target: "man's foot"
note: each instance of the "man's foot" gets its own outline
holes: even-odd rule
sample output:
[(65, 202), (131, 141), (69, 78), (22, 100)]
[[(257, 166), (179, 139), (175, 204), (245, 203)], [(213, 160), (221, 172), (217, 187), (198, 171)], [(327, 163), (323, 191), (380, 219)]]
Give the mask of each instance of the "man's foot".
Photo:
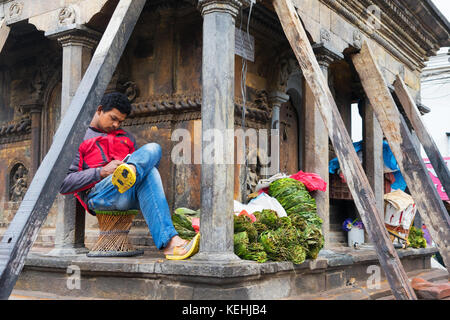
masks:
[[(197, 234), (191, 241), (187, 241), (182, 239), (178, 237), (180, 239), (175, 239), (174, 243), (178, 242), (180, 245), (169, 244), (164, 251), (164, 254), (166, 254), (166, 259), (171, 260), (183, 260), (188, 258), (192, 256), (197, 253), (199, 249), (199, 245), (200, 235), (198, 232)], [(178, 240), (181, 239), (181, 242)]]
[(187, 245), (187, 243), (190, 241), (180, 238), (182, 237), (176, 236), (174, 236), (169, 242), (167, 246), (164, 248), (163, 253), (165, 255), (169, 255), (173, 254), (173, 251), (175, 247), (181, 247)]
[(118, 188), (119, 193), (123, 193), (130, 189), (134, 184), (136, 180), (136, 169), (133, 165), (129, 165), (125, 163), (124, 163), (117, 167), (112, 176), (112, 184)]

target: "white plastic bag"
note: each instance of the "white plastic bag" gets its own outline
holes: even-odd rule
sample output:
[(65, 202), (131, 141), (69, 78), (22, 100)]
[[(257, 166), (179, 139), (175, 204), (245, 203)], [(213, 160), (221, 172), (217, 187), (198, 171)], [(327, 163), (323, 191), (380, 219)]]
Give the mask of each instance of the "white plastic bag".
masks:
[(274, 198), (265, 193), (262, 193), (257, 197), (248, 203), (249, 206), (256, 206), (261, 207), (264, 209), (268, 209), (272, 210), (276, 212), (279, 218), (288, 216), (286, 212), (279, 202)]

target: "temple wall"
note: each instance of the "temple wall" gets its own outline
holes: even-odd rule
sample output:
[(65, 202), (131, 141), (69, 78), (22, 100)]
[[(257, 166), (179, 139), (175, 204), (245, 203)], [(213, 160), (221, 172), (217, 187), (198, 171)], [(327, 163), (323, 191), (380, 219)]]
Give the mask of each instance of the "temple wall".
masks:
[[(169, 6), (155, 10), (145, 10), (139, 20), (110, 83), (109, 91), (118, 90), (127, 94), (133, 104), (133, 115), (125, 122), (124, 128), (135, 135), (139, 146), (152, 142), (160, 144), (163, 150), (163, 155), (159, 168), (167, 199), (171, 210), (181, 207), (200, 208), (200, 163), (174, 164), (171, 158), (171, 150), (180, 141), (171, 141), (172, 133), (177, 129), (186, 129), (192, 138), (191, 150), (201, 150), (202, 17), (195, 8), (174, 9)], [(29, 117), (20, 111), (20, 103), (36, 94), (42, 96), (43, 105), (41, 133), (41, 150), (48, 150), (59, 119), (61, 80), (61, 48), (56, 41), (45, 38), (42, 32), (34, 31), (32, 36), (27, 36), (18, 56), (8, 56), (20, 51), (2, 53), (0, 57), (6, 58), (0, 65), (0, 126)], [(415, 56), (409, 51), (399, 58), (398, 53), (406, 49), (392, 38), (389, 24), (383, 25), (383, 38), (377, 38), (369, 34), (367, 27), (357, 25), (350, 14), (345, 14), (332, 6), (331, 1), (307, 0), (295, 0), (300, 16), (313, 43), (325, 43), (340, 54), (352, 47), (358, 47), (364, 40), (368, 40), (388, 84), (392, 84), (396, 74), (400, 74), (416, 98), (420, 93), (420, 63), (414, 60)], [(301, 79), (298, 75), (299, 67), (293, 59), (293, 54), (282, 32), (261, 19), (250, 27), (250, 34), (255, 37), (255, 62), (247, 62), (246, 91), (249, 111), (246, 124), (247, 128), (270, 129), (271, 110), (266, 94), (276, 91), (287, 93), (289, 88), (295, 87), (302, 88)], [(7, 142), (0, 133), (0, 162), (6, 164), (0, 167), (0, 177), (6, 180), (15, 161), (20, 161), (29, 169), (31, 158), (31, 143), (28, 130), (24, 129), (21, 140)], [(338, 105), (343, 105), (341, 112), (349, 108), (352, 97), (352, 73), (346, 61), (329, 66)], [(9, 203), (8, 183), (0, 184), (0, 223), (8, 224), (19, 205)], [(235, 56), (235, 127), (240, 128), (241, 84), (242, 57)], [(242, 200), (243, 166), (235, 165), (235, 199)], [(105, 26), (107, 20), (88, 20), (94, 16), (91, 6), (83, 21), (90, 27)], [(54, 205), (45, 224), (46, 227), (54, 227), (56, 218), (56, 206)], [(302, 135), (304, 116), (297, 104), (299, 120), (299, 140), (304, 139)], [(44, 18), (34, 18), (35, 25), (50, 28)], [(258, 178), (258, 166), (251, 166), (253, 180)], [(88, 218), (87, 226), (95, 226), (95, 221)], [(106, 2), (100, 1), (97, 10)]]

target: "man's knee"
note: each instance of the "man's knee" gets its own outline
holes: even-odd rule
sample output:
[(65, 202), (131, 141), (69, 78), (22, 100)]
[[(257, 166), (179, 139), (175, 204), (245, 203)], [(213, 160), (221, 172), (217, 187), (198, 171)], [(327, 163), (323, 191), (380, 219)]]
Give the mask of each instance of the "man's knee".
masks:
[(151, 159), (152, 167), (154, 166), (154, 167), (158, 168), (162, 155), (162, 149), (160, 145), (156, 143), (149, 143), (145, 145), (139, 150), (143, 149), (143, 151), (149, 154)]
[(149, 143), (141, 147), (147, 152), (149, 152), (158, 159), (160, 159), (162, 155), (162, 149), (160, 145), (156, 143)]

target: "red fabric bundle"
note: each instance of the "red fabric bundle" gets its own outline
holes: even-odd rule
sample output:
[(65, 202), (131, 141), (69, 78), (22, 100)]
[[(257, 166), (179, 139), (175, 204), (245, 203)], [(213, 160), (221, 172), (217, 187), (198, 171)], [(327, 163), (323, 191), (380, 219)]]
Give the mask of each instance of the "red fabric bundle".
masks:
[(192, 220), (192, 227), (193, 227), (195, 232), (197, 233), (199, 232), (200, 224), (200, 218), (196, 217), (193, 217)]
[(302, 171), (297, 172), (299, 173), (290, 176), (290, 178), (294, 179), (303, 183), (309, 192), (313, 191), (318, 190), (325, 192), (327, 187), (327, 183), (317, 174), (313, 173), (306, 173)]

